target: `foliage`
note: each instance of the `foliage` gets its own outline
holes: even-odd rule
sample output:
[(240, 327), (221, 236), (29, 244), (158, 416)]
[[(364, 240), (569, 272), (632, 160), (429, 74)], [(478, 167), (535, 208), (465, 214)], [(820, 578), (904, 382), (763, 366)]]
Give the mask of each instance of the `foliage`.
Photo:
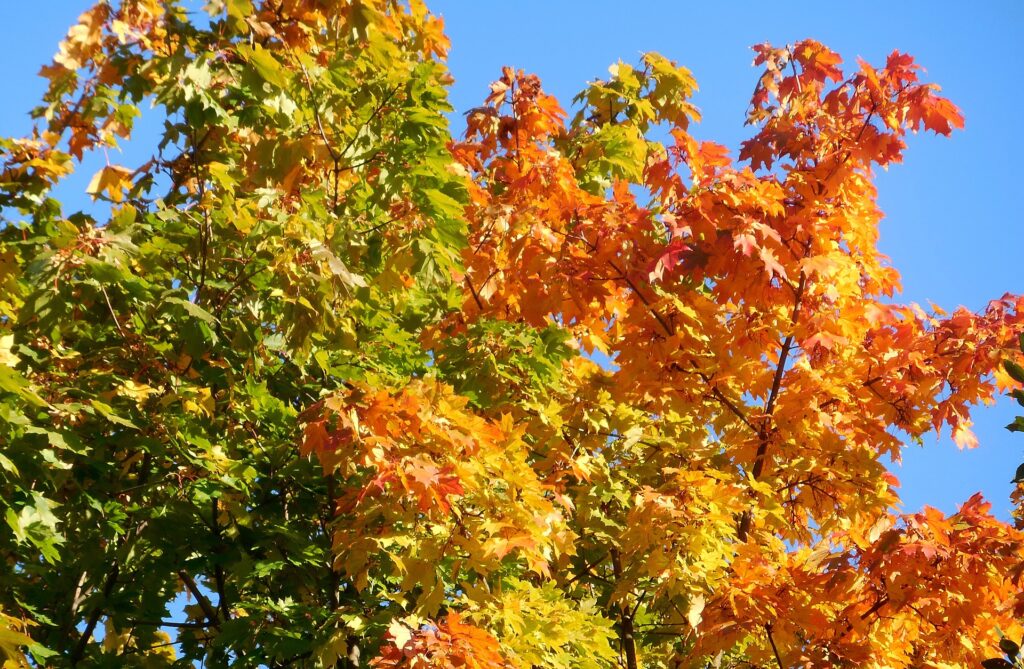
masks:
[(1020, 647), (1018, 644), (1007, 637), (1003, 637), (999, 641), (1000, 656), (986, 659), (980, 665), (985, 669), (1011, 669), (1020, 666)]
[[(43, 72), (50, 82), (33, 137), (0, 141), (0, 498), (9, 532), (0, 536), (0, 649), (7, 662), (54, 666), (493, 667), (963, 666), (988, 660), (1000, 639), (1021, 638), (1023, 533), (996, 519), (978, 495), (948, 517), (933, 509), (897, 515), (897, 482), (883, 464), (929, 432), (948, 428), (961, 446), (975, 446), (968, 411), (1006, 381), (1000, 364), (1024, 328), (1021, 299), (1005, 295), (979, 314), (893, 303), (899, 277), (876, 248), (879, 219), (871, 170), (900, 161), (908, 131), (950, 133), (964, 121), (906, 54), (844, 74), (838, 55), (810, 39), (787, 48), (755, 47), (759, 78), (747, 118), (753, 133), (734, 162), (724, 147), (693, 138), (695, 81), (687, 70), (653, 53), (587, 86), (572, 120), (534, 77), (507, 67), (456, 142), (449, 131), (444, 26), (416, 0), (214, 0), (197, 16), (176, 0), (119, 0), (86, 11)], [(66, 213), (54, 190), (88, 152), (111, 150), (131, 138), (135, 119), (150, 105), (165, 123), (157, 152), (141, 166), (106, 165), (91, 179), (88, 210)]]

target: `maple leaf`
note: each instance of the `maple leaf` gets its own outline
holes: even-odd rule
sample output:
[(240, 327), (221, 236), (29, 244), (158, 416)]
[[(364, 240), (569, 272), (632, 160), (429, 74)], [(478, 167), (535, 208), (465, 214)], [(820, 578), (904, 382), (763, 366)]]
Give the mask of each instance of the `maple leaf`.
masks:
[(509, 72), (504, 74), (503, 78), (490, 84), (490, 93), (486, 99), (486, 104), (494, 107), (499, 105), (505, 100), (507, 93), (511, 87), (513, 77), (511, 76), (509, 68), (502, 68)]
[(831, 351), (838, 345), (842, 345), (847, 343), (846, 338), (825, 332), (819, 332), (806, 339), (801, 344), (802, 348), (807, 351), (812, 351), (815, 347), (820, 347), (827, 351)]
[(61, 42), (58, 54), (54, 58), (54, 62), (67, 69), (73, 71), (82, 68), (89, 59), (100, 50), (102, 42), (102, 33), (104, 25), (110, 15), (110, 8), (104, 4), (99, 4), (82, 14), (79, 18), (79, 22), (69, 30), (65, 39)]
[(451, 509), (449, 497), (461, 495), (465, 492), (457, 476), (452, 473), (453, 469), (450, 464), (440, 468), (420, 456), (413, 458), (405, 468), (405, 473), (417, 484), (414, 488), (420, 498), (419, 505), (421, 511), (428, 511), (435, 503), (443, 513), (448, 513)]
[(108, 165), (97, 172), (92, 178), (85, 191), (95, 198), (105, 193), (107, 198), (114, 202), (121, 202), (124, 198), (124, 191), (132, 187), (131, 171), (124, 167)]
[(970, 429), (970, 423), (961, 423), (954, 428), (953, 433), (953, 439), (959, 449), (972, 449), (977, 447), (979, 443), (977, 437)]
[(842, 59), (838, 53), (832, 51), (820, 43), (813, 40), (805, 40), (796, 44), (793, 50), (796, 59), (803, 68), (804, 72), (814, 80), (822, 82), (828, 79), (840, 82), (843, 78), (843, 74), (838, 65), (842, 63)]
[(749, 233), (738, 233), (733, 235), (733, 245), (735, 249), (739, 251), (745, 256), (751, 256), (757, 246), (755, 236)]
[(653, 262), (648, 274), (651, 281), (658, 281), (662, 280), (666, 272), (670, 272), (678, 265), (685, 254), (691, 247), (681, 240), (676, 239), (666, 246), (660, 256)]
[(383, 647), (379, 656), (371, 661), (370, 666), (391, 669), (426, 667), (437, 669), (454, 669), (462, 667), (469, 669), (510, 669), (511, 665), (502, 657), (497, 640), (486, 631), (461, 621), (459, 614), (453, 611), (442, 621), (423, 625), (412, 634), (403, 626), (394, 630), (398, 634), (393, 636), (389, 627), (390, 643)]
[(908, 115), (913, 125), (923, 124), (925, 128), (939, 134), (949, 136), (953, 129), (964, 129), (964, 119), (959, 109), (949, 100), (933, 94), (930, 89), (925, 89), (923, 94), (910, 109)]
[(764, 265), (765, 272), (770, 276), (779, 275), (783, 280), (788, 278), (784, 267), (780, 264), (772, 250), (768, 248), (761, 248), (759, 252), (759, 256)]

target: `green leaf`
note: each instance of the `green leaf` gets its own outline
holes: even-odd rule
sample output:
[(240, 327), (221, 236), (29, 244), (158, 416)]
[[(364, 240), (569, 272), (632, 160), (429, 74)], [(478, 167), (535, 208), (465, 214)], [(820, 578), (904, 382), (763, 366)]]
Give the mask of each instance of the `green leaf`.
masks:
[(14, 533), (17, 540), (22, 541), (25, 539), (26, 535), (21, 525), (19, 517), (17, 513), (10, 507), (5, 510), (5, 520)]
[(647, 148), (645, 140), (636, 128), (628, 125), (605, 125), (593, 138), (602, 148), (604, 160), (611, 166), (611, 171), (613, 175), (636, 181), (641, 180)]
[(999, 642), (999, 647), (1011, 660), (1015, 660), (1021, 650), (1017, 643), (1006, 637), (1002, 637)]
[(22, 507), (20, 513), (16, 513), (12, 508), (8, 508), (5, 513), (6, 522), (10, 526), (19, 542), (28, 541), (37, 548), (46, 560), (51, 563), (57, 562), (59, 557), (57, 546), (65, 541), (57, 528), (58, 520), (52, 511), (59, 505), (34, 491), (31, 496), (31, 501)]
[(89, 401), (93, 408), (108, 421), (115, 424), (135, 429), (139, 429), (137, 425), (126, 419), (118, 415), (110, 405), (95, 399)]
[(251, 15), (254, 12), (251, 0), (226, 0), (228, 16), (234, 19), (243, 19)]
[(2, 453), (0, 453), (0, 468), (16, 476), (21, 475), (18, 469), (12, 460)]
[(1012, 669), (1014, 665), (1002, 658), (992, 658), (984, 660), (981, 664), (984, 669)]
[(1024, 390), (1018, 389), (1014, 389), (1016, 390), (1011, 391), (1010, 395), (1017, 401), (1019, 405), (1024, 406)]
[(33, 390), (29, 381), (16, 370), (6, 365), (0, 365), (0, 389), (12, 393), (33, 404), (39, 407), (47, 407), (50, 405)]
[(435, 188), (424, 188), (422, 193), (426, 201), (427, 207), (434, 216), (445, 218), (461, 219), (463, 214), (464, 205), (460, 202), (446, 193)]
[(251, 45), (242, 44), (237, 47), (239, 55), (251, 65), (264, 80), (280, 88), (286, 87), (288, 83), (288, 77), (280, 62), (269, 51), (259, 44)]
[(1012, 482), (1016, 483), (1020, 483), (1024, 482), (1024, 463), (1022, 463), (1017, 469)]
[(1024, 367), (1011, 360), (1005, 360), (1003, 363), (1004, 368), (1013, 379), (1019, 383), (1024, 383)]
[(190, 315), (208, 324), (216, 324), (217, 320), (213, 315), (200, 306), (191, 301), (176, 297), (165, 297), (163, 301), (173, 304), (179, 305)]

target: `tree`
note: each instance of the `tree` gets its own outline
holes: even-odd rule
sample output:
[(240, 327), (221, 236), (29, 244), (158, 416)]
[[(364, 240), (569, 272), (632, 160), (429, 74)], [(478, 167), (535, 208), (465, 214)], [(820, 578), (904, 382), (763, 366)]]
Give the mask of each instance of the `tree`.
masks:
[[(950, 134), (963, 120), (903, 53), (845, 75), (838, 55), (810, 39), (786, 48), (757, 46), (758, 80), (748, 118), (754, 132), (734, 162), (724, 147), (692, 138), (691, 73), (654, 53), (588, 86), (571, 121), (535, 77), (506, 68), (481, 107), (469, 111), (465, 139), (451, 140), (443, 25), (416, 0), (225, 0), (197, 17), (172, 0), (100, 3), (81, 17), (44, 73), (50, 82), (34, 136), (0, 143), (0, 327), (0, 491), (10, 532), (0, 537), (6, 568), (0, 575), (0, 649), (14, 664), (104, 666), (608, 667), (962, 666), (987, 659), (1003, 634), (1019, 639), (1024, 534), (991, 516), (979, 496), (948, 518), (934, 509), (898, 516), (896, 482), (880, 459), (946, 426), (962, 446), (974, 446), (967, 409), (994, 394), (993, 374), (1023, 328), (1020, 298), (1005, 295), (980, 314), (893, 304), (899, 276), (879, 254), (872, 168), (899, 161), (908, 130)], [(99, 213), (66, 213), (51, 191), (87, 152), (118, 145), (148, 102), (166, 119), (158, 151), (142, 166), (104, 166), (89, 185)]]

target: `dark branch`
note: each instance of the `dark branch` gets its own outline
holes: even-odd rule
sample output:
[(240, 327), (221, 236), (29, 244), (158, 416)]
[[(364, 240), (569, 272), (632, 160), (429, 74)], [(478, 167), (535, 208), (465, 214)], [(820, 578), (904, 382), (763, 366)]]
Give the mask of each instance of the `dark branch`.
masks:
[(194, 580), (184, 569), (180, 569), (177, 574), (191, 594), (196, 598), (197, 602), (211, 625), (219, 629), (220, 625), (220, 621), (216, 611), (206, 596), (203, 594)]
[(766, 623), (765, 628), (768, 639), (774, 654), (775, 659), (779, 669), (785, 669), (772, 634), (772, 627), (771, 623)]

